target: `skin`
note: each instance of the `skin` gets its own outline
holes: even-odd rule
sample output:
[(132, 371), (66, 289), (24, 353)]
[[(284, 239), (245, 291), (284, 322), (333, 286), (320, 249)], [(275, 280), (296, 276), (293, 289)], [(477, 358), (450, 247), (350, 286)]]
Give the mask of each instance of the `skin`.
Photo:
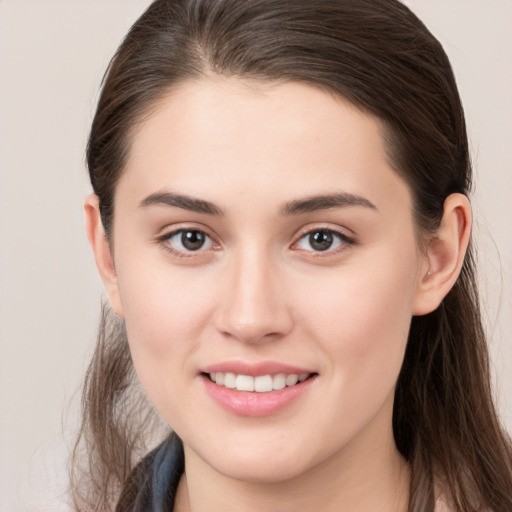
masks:
[[(389, 165), (379, 122), (341, 99), (311, 87), (294, 83), (266, 84), (214, 77), (182, 85), (167, 95), (133, 134), (130, 157), (116, 190), (113, 239), (107, 244), (99, 218), (97, 197), (86, 199), (87, 232), (115, 312), (125, 319), (133, 360), (139, 379), (158, 412), (181, 437), (185, 445), (186, 473), (179, 484), (176, 510), (263, 510), (276, 511), (301, 510), (406, 511), (410, 471), (394, 445), (392, 427), (393, 393), (404, 355), (411, 318), (434, 310), (458, 277), (470, 230), (470, 208), (466, 197), (455, 194), (446, 199), (444, 216), (437, 234), (420, 249), (412, 214), (412, 196), (406, 184)], [(249, 362), (272, 360), (309, 369), (318, 374), (304, 394), (278, 413), (256, 418), (237, 415), (220, 407), (207, 394), (199, 371), (207, 365), (234, 360)], [(285, 205), (307, 198), (335, 193), (354, 195), (371, 204), (344, 204), (312, 211), (283, 214)], [(223, 214), (203, 213), (165, 204), (140, 205), (151, 195), (170, 192), (213, 203)], [(209, 237), (201, 250), (184, 252), (179, 236), (166, 236), (180, 229), (202, 229)], [(314, 250), (307, 233), (335, 230), (333, 247), (325, 251)]]

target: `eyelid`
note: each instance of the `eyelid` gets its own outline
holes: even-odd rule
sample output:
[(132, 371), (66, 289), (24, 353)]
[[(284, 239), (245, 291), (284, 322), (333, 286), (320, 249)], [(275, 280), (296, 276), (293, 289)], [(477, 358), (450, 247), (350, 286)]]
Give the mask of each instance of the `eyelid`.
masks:
[[(208, 229), (201, 226), (187, 224), (189, 225), (177, 225), (169, 227), (155, 238), (155, 243), (168, 252), (176, 256), (186, 258), (193, 257), (197, 257), (212, 250), (216, 250), (220, 249), (220, 244), (216, 241), (216, 237), (211, 234)], [(196, 231), (206, 236), (211, 242), (213, 246), (206, 249), (201, 248), (195, 251), (190, 250), (186, 251), (179, 250), (168, 243), (169, 239), (170, 239), (178, 234), (187, 231)]]
[[(326, 257), (335, 255), (358, 243), (357, 238), (353, 235), (353, 231), (347, 228), (323, 224), (311, 225), (311, 224), (301, 228), (294, 237), (294, 242), (290, 245), (291, 249), (295, 248), (303, 253), (309, 253), (314, 257)], [(155, 238), (155, 243), (161, 246), (168, 252), (176, 256), (185, 258), (192, 257), (197, 257), (211, 251), (218, 251), (221, 247), (216, 236), (212, 234), (210, 230), (202, 225), (178, 224), (162, 229), (163, 232)], [(210, 239), (213, 247), (205, 249), (201, 248), (195, 251), (181, 251), (171, 246), (168, 242), (168, 240), (179, 233), (187, 230), (200, 232)], [(324, 251), (320, 251), (301, 249), (296, 248), (297, 244), (306, 236), (312, 233), (321, 231), (331, 233), (340, 239), (342, 247), (333, 250), (329, 248)], [(350, 236), (347, 231), (352, 233)]]
[(309, 253), (314, 257), (326, 257), (334, 255), (345, 250), (349, 247), (357, 244), (357, 238), (353, 235), (349, 235), (345, 232), (348, 231), (353, 232), (347, 228), (346, 230), (339, 227), (328, 226), (320, 224), (313, 226), (309, 225), (303, 228), (297, 233), (291, 246), (292, 250), (304, 237), (316, 232), (324, 232), (331, 233), (336, 236), (341, 240), (343, 247), (335, 249), (329, 249), (322, 251), (299, 249), (298, 250), (304, 253)]

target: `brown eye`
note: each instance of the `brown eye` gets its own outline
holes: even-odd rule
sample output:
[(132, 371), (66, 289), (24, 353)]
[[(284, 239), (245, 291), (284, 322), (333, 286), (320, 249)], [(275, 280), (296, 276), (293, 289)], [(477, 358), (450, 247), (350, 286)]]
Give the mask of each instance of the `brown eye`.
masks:
[(332, 232), (322, 231), (317, 231), (309, 234), (309, 238), (308, 242), (312, 249), (316, 251), (324, 251), (329, 249), (333, 244), (334, 238)]
[(180, 229), (169, 234), (160, 239), (162, 243), (164, 243), (167, 248), (177, 253), (189, 253), (202, 251), (214, 248), (215, 244), (209, 236), (201, 230), (195, 229)]
[(181, 237), (181, 243), (186, 250), (195, 251), (201, 249), (205, 243), (206, 239), (206, 235), (200, 231), (194, 230), (188, 230), (182, 232)]
[(314, 229), (304, 234), (293, 247), (312, 253), (327, 252), (331, 253), (351, 245), (355, 244), (355, 240), (338, 231), (330, 229)]

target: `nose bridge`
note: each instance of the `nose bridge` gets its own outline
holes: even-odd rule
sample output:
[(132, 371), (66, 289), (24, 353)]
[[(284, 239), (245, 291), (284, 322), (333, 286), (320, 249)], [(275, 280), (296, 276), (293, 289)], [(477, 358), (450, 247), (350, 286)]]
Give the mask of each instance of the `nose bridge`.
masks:
[(248, 244), (235, 251), (226, 270), (226, 279), (217, 319), (217, 328), (225, 334), (232, 336), (241, 341), (254, 342), (283, 336), (288, 333), (292, 326), (291, 316), (282, 284), (279, 267), (268, 249), (257, 247), (253, 244)]

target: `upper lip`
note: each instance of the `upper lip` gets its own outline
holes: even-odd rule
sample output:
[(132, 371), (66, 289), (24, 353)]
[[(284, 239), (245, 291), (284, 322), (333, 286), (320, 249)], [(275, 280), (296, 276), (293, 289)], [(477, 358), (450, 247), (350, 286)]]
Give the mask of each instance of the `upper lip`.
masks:
[(306, 373), (310, 374), (315, 372), (309, 369), (275, 361), (246, 362), (239, 360), (235, 360), (233, 361), (227, 361), (206, 366), (200, 369), (201, 373), (214, 373), (221, 372), (226, 373), (230, 372), (239, 375), (246, 375), (255, 377), (264, 375), (289, 374), (296, 374), (298, 375)]

